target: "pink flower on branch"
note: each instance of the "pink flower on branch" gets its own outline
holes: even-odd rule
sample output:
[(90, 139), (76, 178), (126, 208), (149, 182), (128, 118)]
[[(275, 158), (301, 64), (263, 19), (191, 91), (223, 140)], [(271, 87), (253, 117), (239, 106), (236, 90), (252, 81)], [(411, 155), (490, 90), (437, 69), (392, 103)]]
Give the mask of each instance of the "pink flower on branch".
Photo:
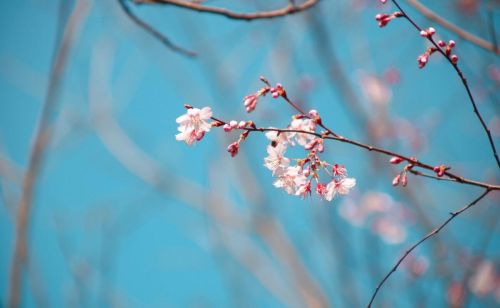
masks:
[(187, 110), (186, 114), (180, 116), (175, 120), (179, 125), (178, 130), (180, 133), (176, 135), (176, 140), (185, 142), (189, 145), (192, 145), (194, 142), (199, 141), (203, 138), (206, 132), (209, 132), (212, 125), (208, 121), (212, 116), (212, 111), (210, 107), (205, 107), (201, 109), (195, 108), (190, 107), (192, 106), (187, 106)]

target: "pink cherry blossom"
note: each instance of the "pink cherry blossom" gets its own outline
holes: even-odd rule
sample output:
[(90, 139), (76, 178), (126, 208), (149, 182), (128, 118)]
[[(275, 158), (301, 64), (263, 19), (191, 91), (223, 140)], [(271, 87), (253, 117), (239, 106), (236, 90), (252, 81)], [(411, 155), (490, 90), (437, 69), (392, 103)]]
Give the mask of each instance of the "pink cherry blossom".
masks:
[(327, 192), (325, 196), (326, 201), (330, 201), (338, 194), (343, 195), (347, 195), (352, 188), (356, 185), (356, 179), (352, 178), (344, 178), (338, 181), (334, 180), (330, 182), (327, 186)]
[(283, 155), (287, 147), (283, 143), (279, 143), (274, 147), (270, 145), (267, 148), (267, 153), (270, 155), (264, 159), (265, 163), (264, 166), (272, 171), (273, 176), (277, 174), (283, 173), (289, 165), (290, 160)]
[[(316, 125), (313, 120), (309, 119), (294, 119), (290, 124), (290, 128), (296, 130), (300, 130), (304, 131), (313, 132), (315, 131)], [(298, 144), (305, 147), (308, 143), (316, 137), (313, 135), (305, 133), (295, 133), (291, 134), (294, 136)]]
[(210, 107), (205, 107), (201, 109), (195, 108), (191, 108), (187, 110), (186, 114), (178, 117), (176, 121), (179, 125), (178, 130), (180, 133), (176, 135), (176, 140), (181, 141), (185, 141), (188, 145), (192, 145), (193, 143), (202, 139), (205, 133), (210, 131), (211, 124), (207, 121), (211, 119), (212, 115), (212, 111)]
[(272, 184), (278, 188), (282, 188), (289, 194), (296, 194), (298, 188), (306, 183), (307, 179), (304, 175), (300, 173), (301, 167), (288, 167), (284, 173), (280, 175), (277, 180)]

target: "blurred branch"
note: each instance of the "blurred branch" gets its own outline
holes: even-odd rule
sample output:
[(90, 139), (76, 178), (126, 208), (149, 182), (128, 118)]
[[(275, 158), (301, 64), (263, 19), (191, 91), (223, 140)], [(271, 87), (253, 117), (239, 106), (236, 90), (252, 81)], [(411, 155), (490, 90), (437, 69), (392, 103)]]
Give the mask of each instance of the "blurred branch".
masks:
[(498, 46), (497, 33), (496, 33), (494, 17), (494, 5), (493, 0), (489, 0), (487, 6), (487, 11), (489, 28), (492, 44), (498, 55), (500, 49)]
[(118, 0), (119, 5), (127, 16), (137, 25), (152, 36), (160, 41), (165, 46), (173, 51), (189, 57), (193, 57), (196, 56), (196, 52), (186, 49), (175, 44), (168, 38), (153, 27), (135, 15), (125, 2), (128, 0)]
[(22, 180), (23, 170), (18, 166), (13, 163), (7, 156), (2, 153), (0, 153), (0, 177), (3, 177), (14, 183), (19, 184), (23, 181)]
[(244, 13), (236, 12), (223, 8), (202, 5), (196, 2), (191, 2), (179, 0), (135, 0), (135, 3), (140, 4), (156, 4), (171, 5), (200, 12), (215, 14), (224, 16), (231, 19), (244, 20), (249, 21), (259, 19), (267, 19), (280, 17), (297, 13), (309, 9), (318, 3), (318, 0), (307, 0), (299, 5), (291, 3), (287, 6), (280, 9), (251, 13)]
[[(498, 155), (494, 141), (492, 137), (491, 132), (478, 109), (467, 80), (456, 62), (451, 59), (451, 55), (446, 54), (440, 46), (436, 42), (430, 34), (426, 38), (436, 49), (450, 64), (454, 69), (459, 77), (467, 93), (469, 99), (473, 108), (473, 110), (481, 124), (490, 144), (492, 152), (498, 167), (500, 170), (500, 159)], [(423, 30), (406, 12), (399, 4), (397, 0), (392, 0), (392, 1), (402, 14), (405, 19), (412, 24), (414, 28), (420, 32), (424, 31)]]
[[(406, 0), (406, 2), (412, 6), (428, 19), (437, 23), (449, 30), (453, 32), (460, 37), (488, 51), (490, 51), (498, 55), (500, 54), (500, 49), (496, 44), (496, 37), (492, 35), (493, 43), (489, 42), (488, 41), (473, 34), (465, 30), (450, 22), (433, 11), (417, 0)], [(490, 21), (490, 27), (494, 25)], [(493, 13), (488, 13), (491, 15)]]
[(461, 209), (457, 211), (450, 213), (450, 217), (446, 220), (439, 226), (425, 236), (408, 249), (403, 255), (396, 263), (390, 271), (382, 280), (378, 285), (375, 290), (373, 294), (367, 307), (371, 307), (376, 296), (380, 289), (391, 275), (397, 270), (400, 265), (409, 254), (416, 248), (430, 238), (436, 235), (450, 222), (458, 216), (469, 209), (475, 205), (488, 194), (492, 190), (486, 189), (480, 196), (470, 203)]
[[(206, 213), (222, 226), (244, 231), (247, 225), (243, 216), (228, 209), (235, 208), (230, 201), (184, 178), (171, 173), (165, 176), (157, 162), (135, 144), (119, 125), (110, 113), (112, 97), (108, 89), (104, 88), (106, 72), (99, 71), (109, 62), (101, 61), (93, 64), (90, 77), (89, 104), (95, 130), (98, 136), (112, 155), (132, 174), (153, 187), (161, 193), (176, 198), (198, 210)], [(272, 264), (267, 255), (259, 249), (257, 245), (251, 245), (250, 241), (244, 245), (245, 251), (243, 252), (232, 244), (225, 238), (223, 243), (233, 257), (261, 282), (264, 287), (280, 301), (287, 306), (293, 306), (286, 288), (281, 285), (277, 279), (280, 275), (275, 272), (269, 272)], [(211, 206), (203, 206), (209, 201)]]
[(47, 150), (47, 146), (51, 139), (50, 120), (57, 101), (58, 90), (61, 83), (63, 74), (68, 58), (70, 50), (79, 33), (89, 11), (90, 5), (90, 1), (84, 0), (80, 0), (76, 4), (69, 18), (66, 26), (52, 66), (50, 79), (46, 98), (42, 108), (42, 111), (29, 156), (28, 166), (23, 181), (21, 198), (19, 202), (17, 216), (14, 253), (12, 259), (8, 298), (9, 307), (20, 307), (20, 300), (22, 273), (27, 259), (28, 251), (27, 239), (30, 220), (30, 214), (36, 182)]

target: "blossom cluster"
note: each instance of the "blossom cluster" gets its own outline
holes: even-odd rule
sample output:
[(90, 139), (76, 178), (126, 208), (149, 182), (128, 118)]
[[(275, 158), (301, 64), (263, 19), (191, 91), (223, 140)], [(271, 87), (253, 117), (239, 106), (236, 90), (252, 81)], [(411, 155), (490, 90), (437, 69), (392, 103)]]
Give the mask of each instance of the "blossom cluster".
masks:
[[(316, 128), (315, 121), (308, 118), (306, 119), (295, 116), (292, 120), (286, 132), (272, 131), (267, 132), (266, 137), (272, 142), (267, 147), (268, 156), (264, 159), (265, 163), (265, 167), (269, 169), (276, 178), (273, 186), (284, 189), (287, 193), (303, 197), (310, 196), (314, 190), (317, 195), (330, 202), (336, 195), (346, 195), (356, 185), (356, 179), (347, 177), (347, 169), (342, 165), (329, 163), (320, 159), (319, 154), (324, 151), (323, 139), (314, 135), (298, 132), (296, 131), (303, 131), (314, 132)], [(292, 160), (284, 155), (288, 146), (293, 146), (297, 144), (307, 151), (306, 157), (299, 159), (295, 159), (295, 164), (291, 164)], [(329, 181), (322, 181), (319, 173), (322, 169)], [(313, 109), (309, 114), (318, 114)]]
[[(241, 132), (238, 139), (227, 147), (227, 152), (233, 157), (238, 154), (241, 143), (248, 137), (251, 132), (264, 132), (270, 143), (267, 147), (268, 156), (264, 158), (264, 166), (269, 169), (274, 177), (274, 186), (282, 189), (289, 194), (304, 197), (310, 196), (314, 192), (322, 199), (330, 201), (337, 195), (346, 195), (356, 184), (356, 179), (348, 177), (346, 168), (342, 165), (329, 163), (320, 159), (320, 154), (324, 152), (324, 137), (333, 132), (317, 131), (319, 127), (323, 128), (320, 115), (316, 110), (312, 110), (307, 113), (302, 112), (293, 116), (291, 121), (285, 129), (270, 128), (258, 128), (253, 121), (239, 121), (233, 120), (226, 122), (212, 116), (212, 111), (210, 107), (199, 109), (185, 104), (187, 112), (175, 120), (179, 125), (176, 139), (190, 145), (201, 140), (212, 127), (222, 127), (225, 132), (229, 133), (236, 130)], [(264, 96), (269, 92), (274, 99), (282, 97), (289, 103), (293, 105), (288, 99), (284, 87), (279, 83), (272, 87), (266, 79), (260, 78), (266, 85), (253, 94), (244, 97), (243, 104), (247, 112), (252, 112), (256, 107), (259, 98)], [(295, 146), (300, 147), (306, 152), (302, 158), (294, 159), (285, 156), (287, 149)]]

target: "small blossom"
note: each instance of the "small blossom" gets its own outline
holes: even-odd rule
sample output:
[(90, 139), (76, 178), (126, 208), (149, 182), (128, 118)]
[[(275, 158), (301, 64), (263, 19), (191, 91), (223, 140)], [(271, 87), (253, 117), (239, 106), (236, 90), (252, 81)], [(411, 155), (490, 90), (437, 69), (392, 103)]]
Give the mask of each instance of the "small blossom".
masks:
[(458, 56), (456, 55), (452, 55), (450, 59), (451, 59), (452, 63), (455, 64), (458, 62)]
[(265, 163), (264, 166), (270, 170), (271, 170), (273, 175), (283, 173), (289, 165), (290, 160), (283, 155), (287, 147), (283, 143), (279, 143), (274, 147), (270, 145), (266, 148), (269, 156), (264, 159)]
[(342, 165), (336, 164), (332, 167), (332, 171), (334, 175), (335, 176), (339, 176), (343, 177), (347, 175), (347, 171), (345, 167)]
[(178, 130), (180, 133), (176, 135), (176, 140), (181, 141), (185, 141), (188, 145), (192, 145), (196, 141), (198, 141), (202, 139), (205, 133), (209, 131), (212, 125), (208, 121), (212, 117), (212, 112), (210, 107), (205, 107), (201, 109), (195, 108), (189, 108), (185, 114), (177, 118), (176, 121), (179, 125)]
[(327, 186), (327, 192), (325, 196), (326, 201), (331, 201), (337, 194), (346, 195), (349, 193), (350, 189), (352, 189), (356, 184), (356, 180), (353, 178), (344, 178), (339, 181), (334, 180), (330, 182)]
[(323, 197), (327, 194), (328, 190), (326, 185), (322, 183), (318, 183), (316, 186), (316, 192), (319, 196)]
[(304, 184), (299, 186), (299, 187), (296, 192), (295, 195), (300, 196), (304, 198), (309, 194), (310, 196), (311, 192), (311, 181), (309, 181)]
[(306, 183), (307, 179), (304, 175), (300, 174), (300, 167), (288, 167), (284, 173), (279, 176), (277, 180), (272, 184), (278, 188), (282, 188), (289, 194), (295, 194), (300, 186)]

